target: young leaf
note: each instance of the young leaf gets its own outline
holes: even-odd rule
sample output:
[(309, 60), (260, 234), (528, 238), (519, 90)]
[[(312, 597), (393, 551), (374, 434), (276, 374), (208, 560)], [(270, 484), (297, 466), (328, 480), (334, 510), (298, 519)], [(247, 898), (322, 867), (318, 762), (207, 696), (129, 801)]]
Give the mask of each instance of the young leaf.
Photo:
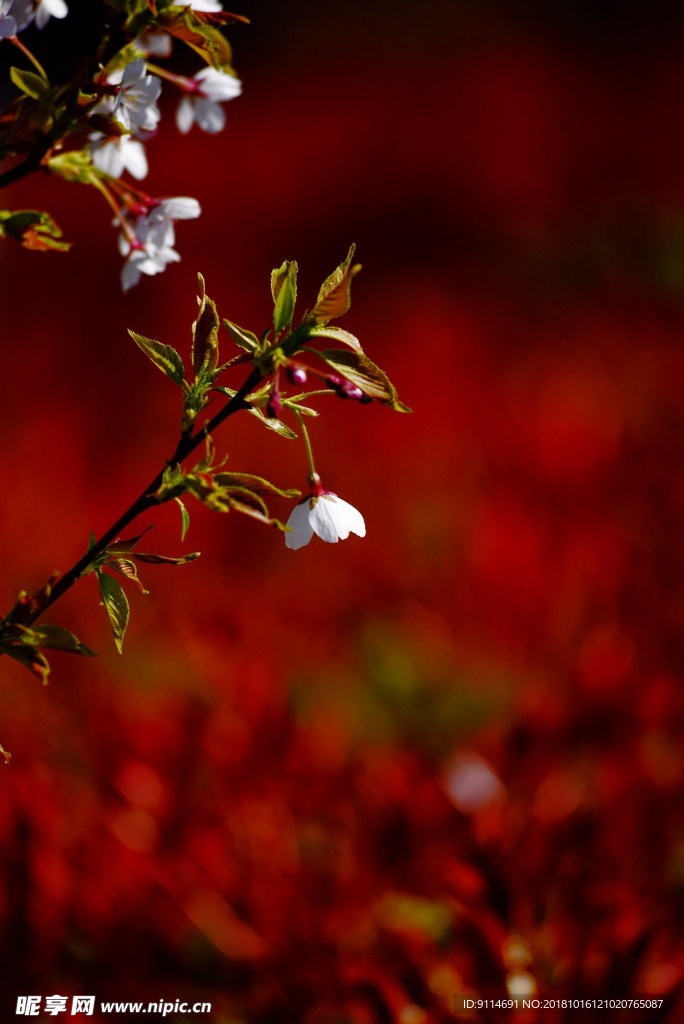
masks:
[(284, 261), (280, 268), (274, 270), (271, 275), (271, 287), (274, 304), (273, 322), (276, 336), (281, 330), (290, 327), (293, 316), (297, 292), (297, 280), (298, 266), (295, 261)]
[(227, 319), (222, 320), (224, 326), (229, 332), (235, 344), (239, 347), (251, 353), (258, 351), (260, 346), (259, 340), (255, 334), (248, 330), (242, 328)]
[(321, 287), (316, 304), (309, 315), (309, 319), (313, 320), (317, 323), (325, 323), (329, 320), (340, 316), (347, 312), (351, 304), (350, 291), (351, 280), (361, 269), (361, 264), (351, 265), (356, 246), (352, 244), (344, 261), (324, 282)]
[(353, 334), (335, 326), (320, 325), (310, 329), (308, 333), (310, 337), (323, 337), (346, 345), (355, 351), (363, 352), (359, 341)]
[(12, 755), (5, 748), (0, 745), (0, 757), (3, 758), (6, 765), (10, 763)]
[(326, 363), (342, 376), (358, 387), (368, 396), (390, 406), (397, 411), (404, 412), (411, 412), (410, 408), (399, 401), (396, 390), (383, 370), (362, 353), (333, 349), (328, 349), (319, 353)]
[(139, 588), (142, 594), (148, 594), (149, 592), (144, 586), (138, 575), (135, 563), (129, 559), (108, 560), (107, 565), (133, 581)]
[(23, 247), (35, 251), (66, 251), (71, 247), (71, 243), (60, 241), (63, 232), (49, 214), (43, 211), (31, 210), (8, 211), (2, 210), (0, 214), (0, 237), (8, 236), (20, 242)]
[(97, 654), (80, 641), (73, 633), (63, 627), (57, 625), (39, 624), (39, 625), (23, 628), (19, 641), (26, 646), (60, 650), (96, 658)]
[(135, 553), (131, 556), (136, 561), (150, 564), (167, 565), (182, 565), (195, 560), (200, 557), (201, 552), (195, 552), (182, 556), (176, 557), (153, 554)]
[(24, 666), (40, 678), (43, 685), (47, 685), (50, 669), (49, 663), (47, 659), (39, 650), (34, 647), (22, 645), (13, 645), (2, 648), (4, 653)]
[(214, 474), (214, 480), (218, 486), (231, 489), (236, 488), (245, 489), (258, 494), (275, 494), (282, 497), (293, 498), (300, 496), (300, 491), (296, 489), (282, 489), (263, 478), (249, 473), (223, 472)]
[(193, 368), (197, 377), (202, 376), (204, 372), (214, 370), (218, 361), (218, 335), (219, 319), (215, 303), (206, 296), (204, 277), (198, 273), (198, 280), (200, 292), (198, 299), (199, 311), (197, 319), (192, 326), (192, 356)]
[(111, 576), (103, 572), (98, 572), (98, 582), (103, 603), (108, 616), (114, 637), (117, 650), (122, 653), (123, 642), (130, 615), (130, 607), (125, 593), (121, 585)]
[(157, 367), (178, 385), (182, 387), (184, 370), (180, 355), (173, 347), (152, 339), (147, 338), (136, 333), (129, 329), (128, 333), (135, 342)]
[(181, 531), (181, 541), (184, 541), (186, 535), (190, 524), (190, 517), (186, 507), (180, 498), (176, 497), (174, 499), (180, 508), (182, 524)]
[(49, 84), (45, 79), (31, 71), (23, 70), (13, 66), (10, 70), (10, 76), (13, 83), (24, 93), (30, 97), (39, 101), (47, 99), (51, 96), (51, 90)]

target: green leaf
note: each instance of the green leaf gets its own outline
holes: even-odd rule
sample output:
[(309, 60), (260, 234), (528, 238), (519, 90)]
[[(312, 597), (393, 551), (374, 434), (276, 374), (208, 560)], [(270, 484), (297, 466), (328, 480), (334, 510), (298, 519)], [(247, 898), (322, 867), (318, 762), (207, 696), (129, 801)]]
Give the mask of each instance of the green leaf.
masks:
[(297, 279), (298, 267), (296, 261), (284, 261), (280, 268), (274, 270), (271, 275), (271, 289), (274, 303), (273, 321), (276, 336), (284, 329), (290, 327), (293, 317), (297, 293)]
[(147, 338), (136, 333), (129, 329), (128, 333), (135, 342), (154, 364), (180, 387), (183, 383), (184, 368), (180, 355), (173, 347), (152, 339)]
[(142, 594), (148, 594), (149, 592), (144, 586), (138, 575), (135, 563), (129, 559), (118, 559), (107, 561), (108, 567), (117, 571), (135, 583), (139, 588)]
[(185, 8), (181, 11), (177, 8), (172, 7), (158, 16), (158, 25), (173, 36), (183, 41), (204, 58), (206, 62), (217, 69), (225, 71), (229, 69), (232, 56), (230, 45), (222, 32), (203, 21), (189, 8)]
[(26, 70), (22, 70), (16, 67), (11, 67), (10, 72), (10, 76), (13, 83), (23, 92), (30, 97), (39, 101), (43, 101), (51, 97), (51, 89), (49, 84), (45, 79), (31, 71)]
[(204, 277), (198, 273), (198, 280), (200, 292), (198, 299), (199, 311), (197, 319), (192, 326), (192, 359), (194, 372), (198, 378), (215, 369), (218, 362), (218, 335), (219, 319), (215, 303), (206, 296)]
[(3, 653), (14, 659), (40, 678), (43, 685), (47, 685), (50, 669), (49, 663), (47, 659), (40, 651), (33, 647), (21, 645), (3, 647)]
[(176, 497), (174, 499), (180, 508), (182, 524), (181, 531), (181, 541), (184, 541), (186, 535), (190, 524), (190, 517), (186, 507), (180, 498)]
[(153, 528), (153, 524), (149, 524), (141, 533), (133, 537), (117, 541), (109, 545), (106, 552), (107, 556), (114, 554), (126, 554), (132, 551), (142, 537), (146, 534)]
[(408, 413), (411, 409), (399, 401), (396, 390), (383, 370), (362, 353), (331, 349), (321, 351), (319, 354), (327, 364), (342, 376), (358, 387), (368, 396), (390, 406), (397, 411)]
[(359, 341), (353, 334), (334, 326), (322, 325), (311, 328), (308, 333), (310, 337), (324, 337), (347, 345), (356, 352), (363, 352)]
[(88, 149), (68, 151), (52, 157), (46, 162), (49, 171), (71, 182), (92, 183), (93, 179), (99, 178), (99, 172), (94, 168)]
[(251, 408), (250, 412), (259, 419), (259, 420), (266, 428), (275, 432), (281, 436), (292, 440), (298, 436), (296, 432), (280, 420), (273, 418), (269, 418), (263, 413), (261, 409)]
[(325, 323), (329, 320), (340, 316), (347, 312), (351, 304), (350, 289), (352, 279), (361, 269), (360, 263), (352, 266), (351, 262), (356, 248), (353, 244), (349, 250), (346, 258), (324, 282), (321, 287), (316, 304), (309, 315), (309, 319), (313, 320), (317, 323)]
[(18, 641), (26, 646), (60, 650), (96, 658), (97, 654), (84, 644), (72, 633), (63, 627), (56, 625), (41, 624), (37, 626), (24, 627)]
[(121, 584), (111, 576), (103, 572), (98, 572), (98, 581), (102, 600), (110, 622), (117, 650), (122, 654), (123, 641), (128, 624), (130, 613), (129, 603)]
[(300, 496), (300, 491), (296, 489), (281, 489), (264, 478), (248, 473), (222, 472), (214, 474), (214, 479), (217, 485), (223, 488), (233, 489), (234, 488), (245, 489), (258, 494), (275, 494), (282, 497), (293, 498)]
[(229, 320), (223, 319), (223, 324), (230, 334), (234, 343), (239, 347), (251, 353), (257, 352), (260, 347), (260, 342), (256, 335), (249, 331), (240, 327)]
[(71, 243), (60, 241), (62, 230), (47, 212), (36, 210), (27, 210), (13, 211), (1, 210), (0, 215), (0, 236), (8, 236), (20, 242), (25, 248), (36, 251), (46, 251), (50, 250), (67, 251), (71, 247)]
[(201, 552), (194, 552), (183, 556), (175, 557), (153, 554), (135, 553), (131, 556), (135, 561), (144, 563), (160, 565), (182, 565), (193, 561), (200, 557)]

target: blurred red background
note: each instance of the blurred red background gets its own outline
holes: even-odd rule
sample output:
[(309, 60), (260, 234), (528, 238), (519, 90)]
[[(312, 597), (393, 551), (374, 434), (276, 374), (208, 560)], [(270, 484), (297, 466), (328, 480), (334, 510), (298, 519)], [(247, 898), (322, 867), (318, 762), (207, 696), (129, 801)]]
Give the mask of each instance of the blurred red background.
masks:
[[(178, 395), (129, 340), (126, 327), (188, 350), (198, 269), (223, 315), (260, 333), (270, 322), (269, 272), (286, 258), (299, 260), (302, 310), (354, 240), (363, 266), (344, 325), (389, 373), (414, 416), (330, 400), (312, 430), (324, 484), (363, 510), (368, 538), (288, 552), (280, 535), (249, 521), (192, 508), (191, 532), (182, 546), (176, 507), (157, 512), (148, 547), (169, 554), (201, 549), (199, 563), (144, 572), (149, 597), (131, 590), (132, 621), (123, 658), (117, 656), (92, 578), (78, 585), (50, 614), (101, 653), (96, 661), (56, 655), (48, 689), (3, 659), (1, 740), (14, 754), (0, 790), (0, 899), (3, 984), (11, 1016), (16, 993), (94, 993), (105, 999), (209, 998), (216, 1023), (417, 1024), (451, 1020), (454, 993), (663, 996), (663, 1010), (629, 1020), (682, 1020), (684, 858), (681, 645), (684, 204), (682, 13), (674, 4), (496, 3), (297, 3), (242, 5), (253, 25), (231, 32), (245, 95), (228, 106), (225, 134), (177, 136), (168, 88), (160, 136), (149, 145), (151, 193), (196, 195), (204, 216), (177, 228), (182, 263), (122, 296), (114, 231), (102, 199), (79, 186), (33, 176), (7, 191), (6, 205), (49, 208), (75, 246), (68, 255), (30, 253), (5, 243), (2, 254), (2, 602), (66, 569), (134, 497), (174, 446)], [(305, 486), (304, 451), (238, 416), (215, 439), (233, 468), (261, 473), (282, 486)], [(58, 49), (65, 23), (46, 29), (42, 45)]]

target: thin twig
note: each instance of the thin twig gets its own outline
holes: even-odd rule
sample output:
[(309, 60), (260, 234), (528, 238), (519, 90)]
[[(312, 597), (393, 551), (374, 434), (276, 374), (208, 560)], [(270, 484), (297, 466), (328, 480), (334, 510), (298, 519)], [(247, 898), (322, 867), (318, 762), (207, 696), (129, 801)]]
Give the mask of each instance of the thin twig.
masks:
[(179, 465), (224, 421), (239, 410), (248, 407), (245, 396), (263, 379), (258, 370), (253, 369), (237, 392), (213, 418), (193, 435), (181, 437), (173, 454), (163, 469), (158, 472), (137, 498), (117, 520), (73, 566), (70, 570), (57, 581), (43, 607), (22, 624), (29, 625), (69, 590), (92, 564), (136, 517), (160, 501), (154, 496), (161, 485), (166, 465)]

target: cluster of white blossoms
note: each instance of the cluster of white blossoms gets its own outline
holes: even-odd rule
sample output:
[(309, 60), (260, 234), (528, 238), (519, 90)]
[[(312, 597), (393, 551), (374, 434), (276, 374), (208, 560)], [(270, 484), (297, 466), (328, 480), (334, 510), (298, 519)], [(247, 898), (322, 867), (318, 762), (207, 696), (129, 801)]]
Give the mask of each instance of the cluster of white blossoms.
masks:
[(173, 247), (175, 243), (175, 221), (193, 219), (201, 214), (200, 205), (196, 199), (189, 197), (170, 197), (165, 199), (151, 200), (146, 207), (138, 208), (132, 213), (125, 212), (119, 220), (119, 248), (122, 256), (126, 257), (121, 276), (121, 281), (124, 292), (139, 282), (141, 274), (154, 275), (163, 271), (169, 263), (179, 262), (180, 256)]
[[(147, 62), (148, 56), (168, 57), (172, 50), (172, 37), (162, 29), (152, 28), (134, 40), (134, 59), (124, 66), (102, 73), (96, 81), (102, 96), (88, 113), (95, 118), (87, 146), (93, 165), (103, 177), (99, 186), (117, 212), (115, 223), (120, 228), (119, 247), (126, 260), (122, 272), (122, 284), (125, 291), (138, 282), (142, 274), (153, 275), (163, 271), (167, 265), (181, 258), (175, 250), (174, 221), (198, 217), (201, 211), (197, 200), (183, 197), (156, 201), (144, 195), (141, 205), (139, 192), (118, 179), (126, 172), (139, 181), (146, 177), (149, 170), (145, 144), (155, 133), (161, 117), (158, 102), (162, 89), (162, 79), (167, 79), (182, 92), (176, 116), (177, 129), (185, 135), (195, 123), (202, 131), (214, 134), (224, 130), (226, 119), (221, 104), (240, 96), (242, 83), (231, 71), (206, 66), (192, 77), (174, 74)], [(32, 23), (42, 29), (51, 17), (62, 19), (69, 14), (66, 0), (0, 0), (0, 39), (11, 39)], [(221, 0), (178, 0), (173, 6), (190, 8), (199, 14), (220, 14), (223, 9)]]
[[(151, 73), (146, 60), (147, 56), (168, 56), (171, 50), (171, 37), (155, 29), (136, 39), (136, 48), (145, 55), (137, 57), (124, 67), (111, 71), (102, 83), (104, 95), (90, 113), (101, 119), (103, 115), (116, 125), (117, 132), (97, 131), (90, 133), (88, 147), (94, 167), (112, 179), (119, 179), (125, 171), (138, 181), (148, 176), (148, 164), (145, 143), (157, 129), (161, 115), (157, 104), (162, 90), (161, 69), (154, 67)], [(159, 274), (169, 264), (181, 258), (174, 248), (175, 240), (174, 225), (175, 220), (195, 218), (201, 214), (199, 203), (191, 198), (180, 197), (161, 201), (145, 199), (149, 208), (140, 213), (140, 202), (125, 203), (115, 222), (120, 228), (119, 249), (126, 258), (121, 277), (124, 291), (137, 284), (141, 276)], [(241, 81), (230, 72), (206, 66), (191, 78), (170, 73), (163, 73), (182, 93), (176, 117), (178, 129), (185, 135), (194, 124), (208, 133), (219, 133), (225, 126), (225, 114), (220, 104), (241, 95)], [(219, 0), (190, 0), (176, 5), (190, 7), (197, 12), (216, 13), (223, 9)]]
[(0, 39), (15, 36), (35, 21), (36, 26), (41, 29), (46, 25), (51, 16), (60, 19), (67, 17), (68, 7), (64, 0), (0, 0)]

